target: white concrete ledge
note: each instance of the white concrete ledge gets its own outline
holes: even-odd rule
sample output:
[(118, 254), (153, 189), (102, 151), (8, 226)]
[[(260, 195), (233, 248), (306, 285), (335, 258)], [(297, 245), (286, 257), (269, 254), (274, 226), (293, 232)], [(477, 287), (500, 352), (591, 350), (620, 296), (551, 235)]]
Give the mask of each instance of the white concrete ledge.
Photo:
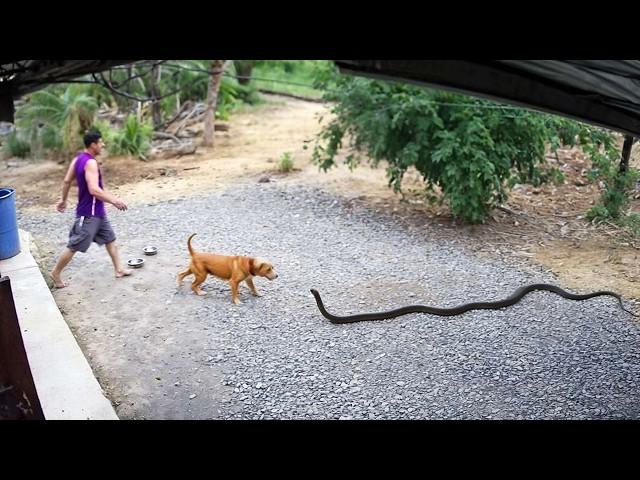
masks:
[(28, 232), (20, 230), (21, 252), (14, 257), (0, 261), (0, 273), (10, 278), (17, 314), (24, 343), (34, 382), (44, 415), (47, 420), (59, 419), (64, 420), (79, 419), (84, 420), (118, 420), (112, 405), (105, 396), (88, 363), (63, 317), (31, 253), (31, 239)]

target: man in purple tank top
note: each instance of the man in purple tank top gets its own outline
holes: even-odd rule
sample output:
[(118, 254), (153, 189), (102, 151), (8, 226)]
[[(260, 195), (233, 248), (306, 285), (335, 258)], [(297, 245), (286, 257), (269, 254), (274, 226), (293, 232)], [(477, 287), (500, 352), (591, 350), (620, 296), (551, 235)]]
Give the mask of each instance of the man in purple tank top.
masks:
[(74, 178), (78, 186), (78, 204), (76, 208), (76, 218), (69, 234), (69, 240), (67, 246), (60, 256), (51, 274), (55, 287), (63, 288), (68, 285), (62, 281), (61, 274), (63, 270), (77, 251), (86, 252), (92, 242), (105, 246), (111, 258), (117, 279), (131, 274), (132, 270), (123, 268), (119, 260), (115, 234), (107, 218), (104, 203), (110, 203), (120, 210), (127, 210), (127, 205), (120, 199), (104, 190), (101, 172), (96, 158), (101, 152), (104, 146), (100, 132), (94, 129), (84, 136), (85, 149), (71, 162), (63, 182), (62, 197), (57, 206), (57, 210), (62, 213), (66, 209), (69, 190)]

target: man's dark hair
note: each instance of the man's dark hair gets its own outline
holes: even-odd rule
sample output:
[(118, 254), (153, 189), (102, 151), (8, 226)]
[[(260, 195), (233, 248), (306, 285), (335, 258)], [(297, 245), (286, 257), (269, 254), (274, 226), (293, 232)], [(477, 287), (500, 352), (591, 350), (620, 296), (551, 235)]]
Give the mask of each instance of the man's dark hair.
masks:
[(102, 135), (99, 130), (95, 129), (93, 129), (86, 133), (83, 138), (85, 147), (89, 147), (92, 143), (98, 142), (102, 137)]

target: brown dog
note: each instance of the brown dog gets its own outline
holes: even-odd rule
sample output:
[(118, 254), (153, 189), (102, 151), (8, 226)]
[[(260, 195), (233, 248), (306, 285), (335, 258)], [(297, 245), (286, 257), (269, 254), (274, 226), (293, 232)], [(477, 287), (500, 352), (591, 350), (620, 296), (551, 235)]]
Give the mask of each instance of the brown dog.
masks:
[(194, 293), (201, 295), (207, 294), (198, 288), (205, 280), (209, 273), (221, 279), (229, 281), (231, 289), (233, 302), (239, 305), (238, 289), (240, 282), (245, 281), (255, 296), (260, 296), (256, 290), (253, 281), (253, 276), (261, 276), (273, 281), (278, 276), (274, 270), (272, 264), (264, 259), (241, 256), (228, 256), (209, 253), (203, 253), (195, 252), (191, 245), (191, 240), (195, 233), (188, 238), (188, 247), (191, 258), (190, 266), (184, 271), (179, 273), (177, 277), (178, 286), (180, 286), (187, 275), (193, 274), (195, 278), (191, 286)]

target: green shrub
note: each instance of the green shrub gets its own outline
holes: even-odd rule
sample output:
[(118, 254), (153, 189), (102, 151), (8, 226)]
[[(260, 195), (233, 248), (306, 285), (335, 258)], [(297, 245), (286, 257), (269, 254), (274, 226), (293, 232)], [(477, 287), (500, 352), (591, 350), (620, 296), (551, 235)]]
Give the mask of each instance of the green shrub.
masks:
[(610, 218), (610, 213), (604, 205), (598, 204), (588, 210), (586, 214), (587, 219), (591, 221), (595, 220), (600, 221)]
[(92, 123), (98, 107), (96, 100), (87, 94), (87, 87), (83, 85), (71, 85), (63, 89), (58, 86), (49, 87), (31, 94), (28, 102), (16, 112), (16, 124), (25, 131), (25, 135), (29, 140), (32, 151), (49, 150), (66, 155), (72, 155), (83, 148), (82, 137)]
[(134, 114), (129, 114), (122, 128), (114, 132), (107, 138), (109, 151), (118, 155), (125, 155), (127, 154), (137, 156), (143, 160), (146, 160), (146, 156), (151, 146), (151, 141), (153, 132), (153, 128), (151, 124), (147, 122), (140, 122)]
[(289, 152), (285, 152), (282, 156), (278, 164), (278, 170), (283, 173), (287, 173), (293, 169), (293, 165), (294, 163), (292, 158), (291, 157)]
[[(589, 156), (597, 171), (594, 175), (605, 183), (603, 197), (604, 209), (592, 210), (591, 216), (608, 215), (616, 219), (625, 205), (630, 178), (618, 176), (613, 159), (617, 154), (614, 144), (614, 136), (608, 131), (561, 118), (439, 90), (432, 90), (401, 83), (385, 82), (340, 75), (335, 68), (328, 67), (318, 71), (316, 87), (325, 89), (324, 99), (333, 103), (331, 121), (322, 128), (311, 158), (323, 170), (331, 168), (347, 140), (352, 148), (344, 162), (351, 168), (358, 166), (361, 154), (374, 166), (384, 159), (388, 164), (387, 172), (390, 187), (400, 193), (403, 176), (409, 167), (415, 167), (424, 179), (427, 197), (447, 204), (454, 216), (471, 223), (483, 222), (489, 217), (492, 209), (506, 201), (509, 188), (516, 183), (540, 184), (549, 181), (562, 182), (562, 172), (545, 164), (545, 146), (550, 143), (552, 150), (564, 144), (579, 144)], [(433, 194), (438, 190), (442, 193), (438, 197)]]
[(443, 193), (439, 198), (440, 203), (446, 203), (454, 216), (471, 223), (483, 222), (489, 216), (492, 209), (506, 201), (508, 183), (539, 183), (545, 178), (538, 166), (543, 162), (547, 127), (544, 116), (520, 109), (506, 109), (486, 101), (447, 92), (424, 89), (403, 84), (340, 76), (335, 80), (335, 87), (327, 91), (324, 98), (335, 103), (332, 109), (333, 119), (322, 131), (311, 158), (323, 169), (331, 168), (344, 140), (349, 139), (354, 151), (345, 157), (347, 165), (352, 168), (361, 163), (358, 154), (363, 153), (374, 166), (384, 159), (388, 162), (387, 173), (390, 187), (400, 193), (403, 176), (409, 167), (414, 166), (423, 177), (428, 197), (437, 188)]
[(629, 231), (630, 234), (635, 237), (640, 237), (640, 214), (635, 213), (631, 213), (622, 218), (621, 224), (624, 228)]
[(8, 134), (3, 141), (3, 149), (9, 156), (13, 157), (26, 158), (29, 154), (31, 150), (30, 143), (24, 139), (14, 130), (14, 131)]

